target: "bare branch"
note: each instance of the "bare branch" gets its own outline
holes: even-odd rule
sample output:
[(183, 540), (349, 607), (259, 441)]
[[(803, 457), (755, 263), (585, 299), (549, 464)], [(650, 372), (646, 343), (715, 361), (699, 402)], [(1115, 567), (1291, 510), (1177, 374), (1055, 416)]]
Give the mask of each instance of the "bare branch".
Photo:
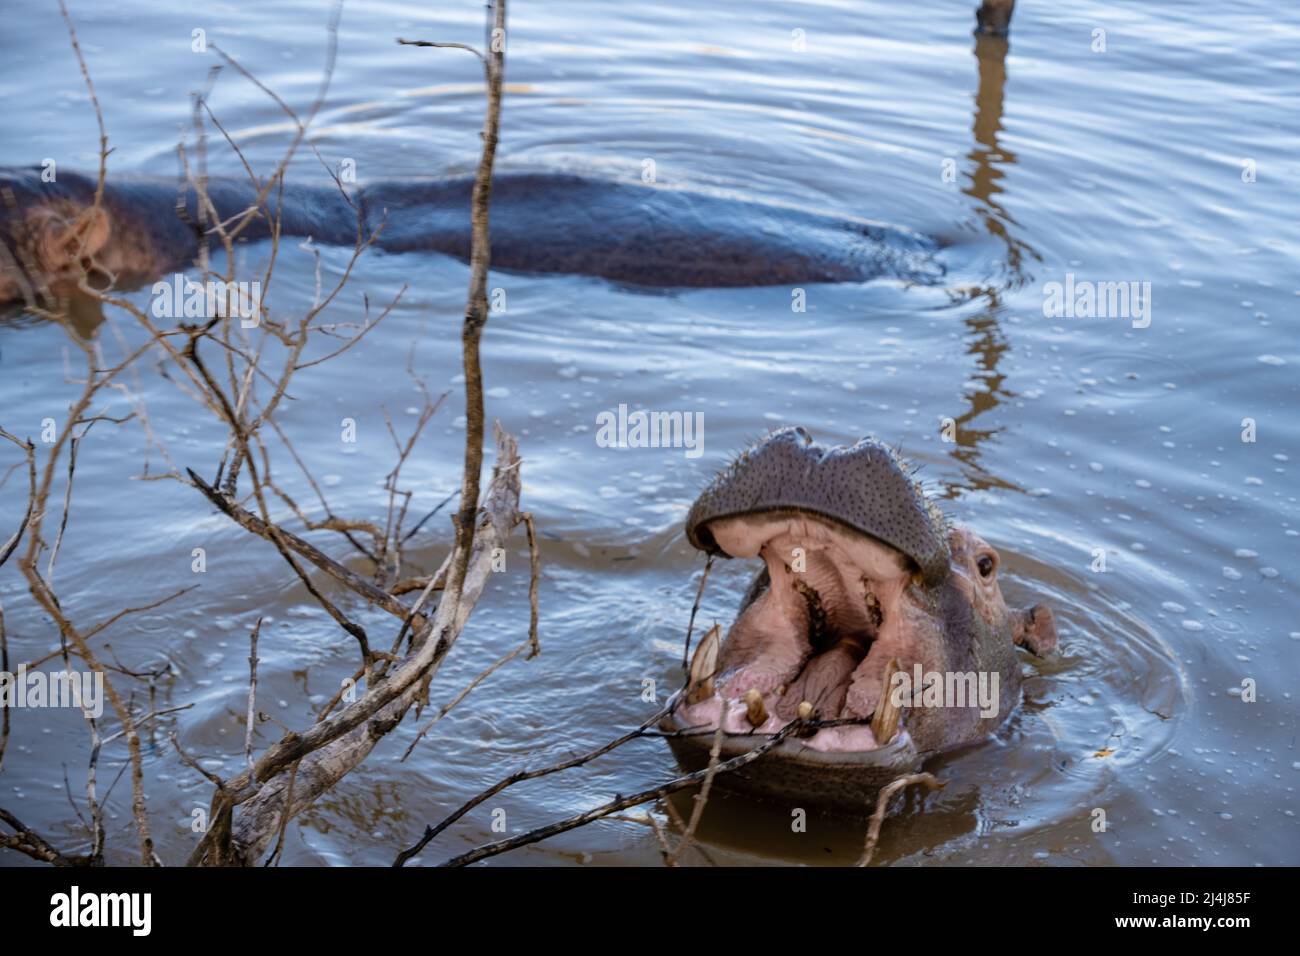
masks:
[(658, 799), (711, 778), (717, 774), (729, 772), (750, 764), (792, 734), (803, 729), (804, 721), (796, 719), (753, 749), (716, 765), (682, 776), (662, 785), (625, 797), (619, 797), (601, 806), (558, 822), (541, 827), (515, 837), (484, 845), (446, 861), (442, 866), (463, 866), (563, 833), (619, 811)]
[(871, 818), (862, 854), (856, 866), (864, 867), (869, 864), (874, 855), (883, 821), (886, 815), (890, 799), (898, 792), (908, 786), (921, 784), (929, 790), (942, 789), (947, 783), (939, 781), (932, 774), (923, 772), (901, 776), (888, 784), (880, 791), (875, 809)]
[(14, 834), (0, 833), (0, 847), (13, 849), (39, 861), (62, 867), (81, 867), (93, 865), (93, 859), (88, 856), (67, 856), (57, 850), (42, 837), (23, 824), (17, 817), (7, 810), (0, 808), (0, 821), (13, 828)]

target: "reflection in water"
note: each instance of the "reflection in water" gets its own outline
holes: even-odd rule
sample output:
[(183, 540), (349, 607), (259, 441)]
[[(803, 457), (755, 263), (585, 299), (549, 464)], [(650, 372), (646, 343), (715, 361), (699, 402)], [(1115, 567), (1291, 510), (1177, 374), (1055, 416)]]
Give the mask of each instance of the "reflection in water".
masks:
[(971, 377), (982, 387), (969, 389), (964, 393), (970, 407), (964, 412), (954, 417), (956, 446), (950, 454), (964, 466), (962, 481), (945, 483), (944, 492), (945, 497), (955, 497), (960, 490), (979, 490), (993, 488), (1020, 490), (1018, 486), (988, 471), (979, 462), (981, 445), (996, 435), (1002, 429), (973, 427), (972, 422), (979, 416), (994, 409), (1005, 398), (1014, 397), (1004, 386), (1005, 375), (999, 371), (998, 361), (1009, 346), (998, 322), (1002, 310), (997, 291), (991, 289), (986, 293), (990, 305), (964, 320), (970, 332), (967, 343), (967, 353), (976, 357), (978, 371)]
[(968, 391), (969, 410), (955, 417), (956, 447), (951, 454), (963, 465), (963, 481), (945, 484), (944, 495), (953, 497), (960, 491), (995, 487), (1013, 489), (1017, 486), (987, 471), (979, 463), (979, 446), (994, 436), (999, 428), (981, 429), (971, 426), (976, 417), (995, 408), (1005, 398), (1013, 397), (1003, 386), (1005, 377), (997, 367), (1009, 344), (999, 325), (1004, 290), (1022, 288), (1029, 280), (1022, 268), (1026, 257), (1041, 262), (1041, 257), (1027, 242), (1011, 233), (1017, 222), (995, 198), (1003, 193), (1004, 166), (1016, 164), (1016, 155), (998, 143), (1002, 122), (1008, 41), (1004, 36), (977, 35), (974, 48), (979, 77), (972, 128), (974, 144), (967, 158), (974, 164), (969, 174), (969, 184), (961, 191), (976, 200), (976, 210), (987, 232), (1005, 247), (1008, 282), (1002, 287), (990, 285), (980, 291), (988, 305), (965, 320), (971, 334), (968, 341), (968, 354), (975, 356), (980, 369), (976, 377), (983, 387)]
[(18, 325), (49, 320), (61, 326), (73, 339), (75, 345), (92, 342), (105, 318), (102, 302), (94, 296), (88, 295), (71, 282), (60, 282), (51, 286), (47, 295), (40, 300), (34, 308), (22, 303), (11, 303), (0, 307), (0, 325)]
[[(873, 808), (866, 808), (861, 819), (825, 816), (780, 804), (760, 803), (714, 788), (696, 830), (705, 851), (728, 850), (752, 857), (838, 866), (853, 865), (860, 856), (867, 829), (867, 818)], [(873, 865), (883, 865), (957, 840), (979, 829), (980, 804), (978, 787), (951, 784), (937, 795), (910, 788), (898, 796), (888, 825), (882, 831)], [(694, 788), (665, 797), (682, 820), (690, 819), (694, 806)]]
[(1013, 289), (1023, 286), (1027, 280), (1021, 268), (1025, 254), (1038, 261), (1039, 256), (1027, 243), (1011, 234), (1007, 226), (1018, 226), (1015, 220), (995, 198), (1003, 193), (1004, 167), (1017, 163), (1016, 155), (998, 143), (998, 135), (1001, 131), (1006, 74), (1005, 59), (1009, 45), (1006, 37), (976, 36), (974, 52), (978, 63), (979, 79), (972, 132), (975, 143), (968, 155), (975, 167), (970, 174), (970, 184), (962, 192), (977, 201), (977, 211), (988, 233), (1006, 246), (1006, 262), (1010, 275), (1009, 287)]
[(57, 298), (58, 306), (54, 316), (83, 342), (91, 342), (104, 320), (103, 303), (97, 298), (87, 294), (74, 286), (66, 290), (66, 295), (60, 293)]

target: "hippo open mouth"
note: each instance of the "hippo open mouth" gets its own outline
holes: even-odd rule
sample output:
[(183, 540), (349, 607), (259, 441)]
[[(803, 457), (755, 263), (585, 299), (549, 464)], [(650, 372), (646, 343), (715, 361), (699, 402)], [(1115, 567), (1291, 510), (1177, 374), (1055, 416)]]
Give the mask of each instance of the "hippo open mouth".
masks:
[[(714, 520), (711, 531), (719, 549), (736, 558), (762, 557), (767, 567), (756, 586), (758, 592), (731, 628), (714, 694), (685, 708), (683, 718), (716, 726), (720, 717), (726, 731), (774, 733), (799, 714), (802, 704), (806, 715), (826, 719), (874, 717), (888, 662), (899, 656), (906, 644), (904, 591), (916, 572), (915, 562), (895, 549), (831, 520), (788, 510)], [(811, 749), (829, 751), (876, 750), (881, 744), (868, 724), (825, 728), (803, 741)], [(726, 708), (726, 700), (743, 700), (746, 706)], [(848, 705), (850, 691), (854, 693), (854, 706)]]
[[(726, 757), (748, 750), (800, 717), (824, 724), (783, 740), (759, 761), (729, 776), (728, 784), (762, 795), (861, 808), (880, 785), (916, 767), (931, 754), (980, 739), (1003, 721), (1018, 701), (1019, 671), (1015, 643), (1045, 654), (1055, 642), (1054, 623), (1045, 607), (1013, 613), (1004, 604), (997, 581), (998, 554), (974, 533), (948, 523), (894, 451), (869, 438), (848, 448), (823, 448), (800, 428), (776, 431), (737, 459), (699, 496), (686, 521), (687, 538), (699, 549), (727, 558), (761, 558), (765, 566), (749, 589), (724, 643), (711, 631), (695, 651), (688, 685), (663, 723), (679, 761), (701, 766), (720, 726)], [(922, 708), (919, 692), (952, 683), (953, 674), (972, 690), (971, 697)], [(906, 683), (893, 675), (922, 677), (905, 698), (895, 691)]]

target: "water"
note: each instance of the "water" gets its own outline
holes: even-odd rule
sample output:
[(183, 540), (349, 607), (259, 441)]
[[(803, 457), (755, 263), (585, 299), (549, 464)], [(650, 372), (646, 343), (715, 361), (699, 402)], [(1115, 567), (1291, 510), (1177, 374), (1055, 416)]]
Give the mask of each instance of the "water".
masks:
[[(801, 313), (785, 288), (642, 295), (581, 278), (493, 276), (508, 298), (484, 335), (488, 411), (521, 439), (526, 501), (542, 533), (542, 656), (495, 673), (399, 763), (419, 723), (411, 720), (288, 832), (287, 863), (386, 863), (419, 832), (499, 777), (609, 740), (649, 716), (642, 679), (671, 689), (701, 562), (684, 541), (680, 524), (697, 489), (738, 447), (777, 424), (803, 424), (825, 443), (876, 433), (917, 459), (946, 509), (1001, 549), (1008, 600), (1049, 602), (1062, 629), (1060, 659), (1027, 667), (1026, 703), (995, 741), (941, 761), (946, 791), (908, 804), (885, 827), (878, 860), (899, 863), (1275, 864), (1297, 862), (1297, 496), (1297, 128), (1299, 13), (1286, 5), (1084, 4), (1018, 10), (1010, 50), (970, 37), (974, 10), (946, 3), (749, 3), (740, 19), (725, 4), (614, 8), (600, 2), (514, 3), (499, 164), (638, 177), (651, 160), (659, 181), (717, 187), (891, 222), (944, 238), (949, 287), (811, 286)], [(193, 584), (191, 549), (205, 547), (209, 564), (196, 592), (118, 624), (100, 638), (131, 666), (174, 665), (159, 700), (194, 707), (161, 723), (218, 774), (241, 765), (248, 627), (263, 614), (261, 708), (300, 728), (354, 667), (355, 646), (282, 570), (277, 558), (176, 482), (132, 482), (147, 451), (154, 473), (168, 467), (137, 425), (97, 427), (84, 442), (56, 583), (69, 613), (89, 622)], [(458, 487), (460, 458), (459, 327), (468, 270), (438, 256), (366, 256), (332, 318), (345, 322), (411, 284), (396, 311), (343, 358), (300, 374), (283, 421), (338, 513), (382, 518), (380, 483), (393, 458), (382, 409), (405, 431), (419, 397), (405, 367), (453, 393), (406, 472), (420, 514)], [(308, 104), (319, 79), (325, 19), (317, 3), (208, 6), (202, 15), (125, 0), (72, 6), (115, 148), (112, 169), (173, 174), (175, 141), (214, 58), (189, 49), (197, 26), (295, 105)], [(476, 162), (481, 99), (478, 62), (460, 51), (397, 48), (394, 36), (479, 41), (479, 8), (390, 3), (345, 10), (334, 84), (312, 140), (328, 163), (354, 159), (359, 179), (466, 171)], [(35, 4), (8, 12), (0, 92), (8, 106), (2, 161), (94, 169), (96, 128), (55, 7)], [(431, 863), (493, 837), (490, 809), (503, 809), (514, 833), (669, 778), (675, 769), (662, 741), (633, 743), (587, 768), (507, 791), (438, 839), (420, 859)], [(71, 849), (84, 839), (63, 794), (65, 765), (78, 796), (89, 747), (78, 717), (18, 712), (0, 778), (0, 804)], [(19, 317), (0, 325), (0, 424), (24, 436), (66, 413), (80, 355), (61, 328)], [(718, 798), (701, 831), (717, 862), (843, 862), (857, 857), (863, 827), (810, 819), (808, 833), (791, 833), (789, 813)], [(528, 562), (521, 542), (431, 689), (438, 706), (524, 636)], [(161, 856), (177, 863), (192, 849), (191, 811), (207, 804), (210, 786), (178, 761), (162, 730), (146, 758), (151, 817)], [(597, 448), (595, 416), (620, 404), (705, 413), (705, 454)], [(174, 463), (211, 471), (221, 451), (207, 418), (147, 361), (133, 383)], [(625, 815), (500, 858), (514, 863), (659, 863), (653, 831)], [(276, 105), (232, 75), (224, 75), (212, 104), (252, 163), (269, 168), (291, 132)], [(1045, 285), (1078, 282), (1151, 283), (1146, 317), (1045, 317)], [(0, 574), (12, 662), (35, 659), (58, 642), (9, 565)], [(292, 315), (311, 303), (313, 260), (289, 247), (277, 267), (273, 306)], [(729, 622), (752, 568), (720, 566), (707, 589), (701, 619)], [(128, 783), (109, 797), (109, 860), (134, 858)], [(411, 561), (435, 567), (451, 539), (443, 516), (417, 536)], [(82, 324), (111, 353), (140, 337), (126, 318)], [(23, 497), (17, 472), (0, 493), (0, 528), (14, 528)], [(313, 497), (283, 453), (276, 472), (296, 497)], [(339, 275), (347, 255), (323, 249), (325, 277)], [(339, 444), (341, 418), (357, 420), (358, 445)], [(304, 154), (294, 175), (321, 176), (318, 160)], [(238, 172), (229, 153), (213, 153), (213, 171)]]

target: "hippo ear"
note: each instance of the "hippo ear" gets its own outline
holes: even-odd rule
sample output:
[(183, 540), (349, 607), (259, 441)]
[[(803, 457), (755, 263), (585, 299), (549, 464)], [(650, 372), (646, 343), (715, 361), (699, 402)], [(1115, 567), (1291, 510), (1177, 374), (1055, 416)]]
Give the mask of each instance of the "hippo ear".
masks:
[(70, 222), (52, 216), (41, 227), (38, 247), (42, 265), (49, 273), (61, 273), (78, 261), (96, 254), (108, 241), (110, 230), (108, 214), (101, 208), (91, 206)]
[(1037, 656), (1044, 657), (1057, 647), (1058, 638), (1053, 612), (1046, 605), (1038, 604), (1029, 608), (1012, 612), (1012, 629), (1013, 641), (1017, 645), (1026, 647)]

